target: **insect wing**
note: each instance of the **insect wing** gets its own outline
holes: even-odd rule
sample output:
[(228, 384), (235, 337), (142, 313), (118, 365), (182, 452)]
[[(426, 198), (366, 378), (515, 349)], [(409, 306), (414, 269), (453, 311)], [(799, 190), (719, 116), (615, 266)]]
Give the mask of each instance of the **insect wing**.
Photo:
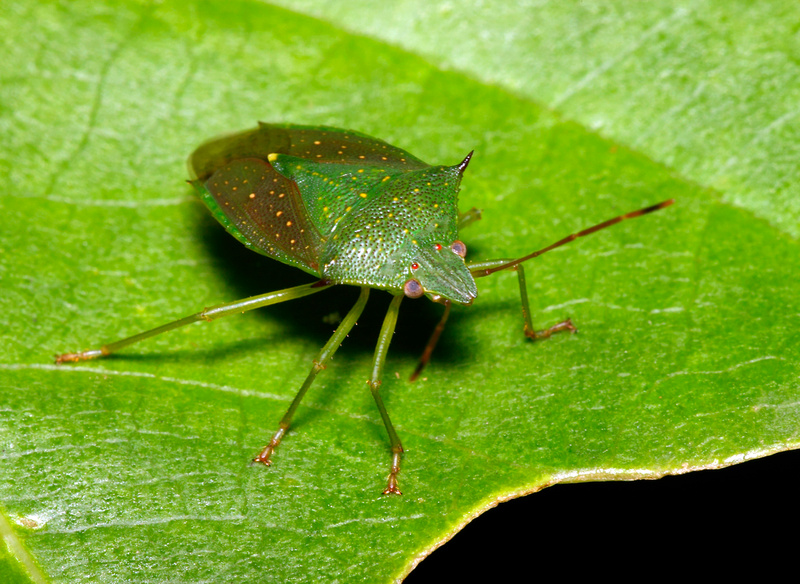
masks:
[(257, 158), (265, 161), (270, 153), (287, 151), (291, 142), (291, 138), (285, 131), (275, 132), (263, 132), (260, 127), (255, 129), (219, 136), (202, 144), (190, 156), (188, 162), (191, 177), (205, 182), (212, 174), (231, 162), (238, 159), (249, 158)]
[(268, 160), (269, 154), (284, 154), (323, 164), (381, 168), (391, 173), (428, 168), (427, 164), (403, 150), (380, 140), (358, 132), (322, 126), (281, 125), (260, 123), (258, 128), (217, 138), (200, 146), (189, 158), (190, 171), (195, 179), (192, 183), (213, 214), (232, 234), (249, 248), (268, 256), (319, 276), (319, 261), (324, 239), (310, 218), (308, 205), (325, 206), (325, 192), (302, 192), (295, 181), (276, 171)]
[(287, 264), (319, 276), (319, 258), (321, 246), (324, 242), (308, 217), (299, 189), (295, 183), (276, 172), (268, 162), (259, 158), (241, 158), (229, 161), (211, 173), (205, 181), (199, 178), (192, 183), (208, 207), (227, 230), (249, 248)]
[(403, 150), (380, 140), (358, 132), (323, 126), (280, 125), (259, 123), (257, 142), (264, 144), (269, 144), (275, 148), (271, 152), (286, 154), (316, 162), (377, 166), (393, 169), (415, 170), (430, 166)]
[(244, 158), (258, 158), (266, 161), (269, 154), (275, 153), (286, 154), (316, 162), (383, 166), (389, 169), (415, 170), (430, 166), (407, 152), (383, 141), (358, 132), (323, 126), (284, 125), (260, 123), (257, 128), (216, 138), (200, 146), (189, 158), (189, 168), (194, 177), (205, 181), (218, 169), (234, 160)]
[(361, 133), (337, 128), (288, 125), (273, 125), (261, 123), (258, 130), (262, 136), (259, 140), (264, 143), (281, 144), (281, 148), (270, 157), (270, 161), (279, 172), (299, 185), (306, 208), (315, 226), (323, 237), (330, 238), (337, 227), (344, 224), (346, 217), (351, 211), (364, 204), (368, 193), (374, 193), (377, 186), (395, 176), (417, 170), (431, 168), (427, 164), (405, 151), (380, 140)]

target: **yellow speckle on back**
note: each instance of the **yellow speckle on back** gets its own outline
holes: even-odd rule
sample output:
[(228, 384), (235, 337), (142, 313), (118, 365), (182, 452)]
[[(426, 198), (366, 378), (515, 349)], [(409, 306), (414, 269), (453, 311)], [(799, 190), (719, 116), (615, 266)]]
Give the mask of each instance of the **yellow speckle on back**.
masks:
[(363, 193), (363, 192), (358, 195), (362, 198), (367, 198), (367, 193)]
[(277, 159), (278, 155), (278, 153), (269, 153), (267, 157), (269, 162), (273, 162)]
[(256, 193), (250, 193), (249, 196), (250, 199), (254, 199), (256, 195), (254, 194)]

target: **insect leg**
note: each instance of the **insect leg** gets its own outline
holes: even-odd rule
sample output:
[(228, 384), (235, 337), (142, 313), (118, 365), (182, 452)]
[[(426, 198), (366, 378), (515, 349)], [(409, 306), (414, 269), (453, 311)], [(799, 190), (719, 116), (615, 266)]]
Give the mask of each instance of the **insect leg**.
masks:
[[(547, 329), (537, 331), (533, 326), (530, 309), (524, 267), (520, 263), (504, 269), (511, 269), (516, 270), (518, 278), (524, 323), (524, 332), (527, 337), (534, 340), (547, 338), (554, 333), (564, 331), (577, 332), (577, 330), (569, 318), (552, 326)], [(474, 277), (480, 277), (494, 273), (493, 268), (506, 265), (512, 260), (504, 259), (498, 259), (481, 262), (471, 263), (468, 266)]]
[(415, 369), (408, 380), (411, 382), (415, 381), (424, 369), (429, 361), (434, 350), (443, 331), (449, 316), (451, 305), (451, 301), (445, 301), (445, 309), (441, 318), (437, 326), (434, 330), (421, 356)]
[(387, 352), (394, 332), (399, 310), (399, 306), (404, 296), (401, 294), (394, 297), (387, 312), (380, 334), (374, 355), (372, 376), (368, 384), (381, 416), (390, 439), (392, 456), (392, 462), (386, 489), (382, 494), (402, 494), (398, 488), (397, 475), (400, 470), (400, 463), (403, 451), (401, 442), (392, 424), (379, 392)]
[(107, 356), (135, 343), (171, 330), (199, 321), (209, 321), (236, 313), (241, 313), (254, 309), (298, 298), (315, 293), (328, 287), (328, 283), (324, 281), (308, 284), (255, 296), (241, 300), (212, 307), (195, 314), (121, 340), (104, 345), (98, 349), (87, 350), (77, 353), (65, 353), (56, 356), (56, 363), (75, 362)]
[(327, 362), (337, 350), (360, 316), (366, 304), (369, 294), (369, 287), (362, 287), (360, 295), (356, 303), (342, 321), (331, 337), (323, 347), (314, 362), (310, 372), (279, 424), (279, 428), (269, 443), (253, 461), (262, 463), (269, 466), (271, 462), (270, 457), (281, 441), (289, 426), (293, 416), (303, 398), (319, 372), (325, 368)]
[(673, 204), (675, 200), (671, 199), (663, 202), (618, 216), (593, 226), (571, 234), (546, 247), (519, 258), (511, 260), (492, 260), (481, 262), (469, 263), (468, 267), (475, 278), (487, 276), (496, 272), (511, 269), (516, 269), (518, 274), (522, 304), (523, 314), (525, 321), (525, 334), (530, 338), (535, 339), (546, 338), (556, 332), (567, 330), (573, 332), (578, 331), (569, 319), (542, 331), (537, 331), (533, 328), (531, 319), (524, 273), (522, 263), (573, 241), (578, 238), (584, 237), (626, 220), (643, 216), (667, 207)]
[(476, 221), (481, 219), (482, 214), (482, 210), (473, 207), (467, 211), (463, 213), (458, 213), (458, 229), (459, 231), (464, 228)]
[(569, 318), (546, 329), (538, 331), (534, 329), (529, 304), (524, 268), (520, 263), (516, 268), (518, 278), (524, 323), (524, 332), (527, 337), (534, 340), (547, 338), (556, 332), (567, 331), (573, 333), (577, 332), (577, 328), (574, 326)]

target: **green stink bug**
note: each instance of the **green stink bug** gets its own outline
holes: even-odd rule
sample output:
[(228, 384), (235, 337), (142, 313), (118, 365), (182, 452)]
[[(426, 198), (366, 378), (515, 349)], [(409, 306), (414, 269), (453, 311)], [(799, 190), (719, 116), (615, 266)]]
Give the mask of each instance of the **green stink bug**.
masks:
[(621, 221), (646, 214), (673, 204), (670, 200), (620, 216), (568, 236), (547, 247), (520, 258), (466, 263), (467, 247), (458, 237), (459, 229), (481, 216), (475, 208), (461, 215), (456, 204), (459, 185), (473, 153), (454, 166), (431, 166), (399, 148), (360, 133), (337, 128), (262, 124), (255, 129), (214, 139), (200, 146), (189, 158), (190, 182), (216, 219), (248, 248), (313, 275), (316, 282), (216, 306), (193, 315), (92, 350), (58, 355), (56, 363), (81, 361), (106, 356), (139, 341), (197, 321), (205, 321), (313, 294), (336, 284), (358, 285), (362, 293), (318, 355), (307, 377), (281, 421), (276, 433), (254, 461), (268, 465), (305, 393), (360, 317), (372, 287), (388, 291), (393, 297), (380, 332), (368, 383), (390, 439), (392, 456), (390, 472), (384, 494), (400, 494), (397, 480), (403, 448), (379, 393), (385, 359), (395, 327), (401, 299), (425, 296), (446, 306), (443, 316), (434, 332), (411, 379), (415, 378), (428, 360), (448, 317), (451, 302), (469, 306), (478, 295), (475, 279), (503, 270), (516, 270), (520, 285), (525, 334), (532, 339), (545, 338), (558, 331), (576, 331), (569, 319), (540, 332), (534, 329), (531, 321), (522, 262)]

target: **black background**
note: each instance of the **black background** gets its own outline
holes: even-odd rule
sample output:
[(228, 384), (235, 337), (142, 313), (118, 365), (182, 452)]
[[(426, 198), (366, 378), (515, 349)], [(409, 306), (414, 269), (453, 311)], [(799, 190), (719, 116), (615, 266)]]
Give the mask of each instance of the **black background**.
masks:
[[(718, 576), (721, 570), (735, 572), (758, 566), (759, 571), (786, 560), (793, 565), (791, 580), (797, 578), (796, 566), (800, 527), (798, 510), (800, 451), (791, 451), (717, 470), (701, 471), (654, 480), (556, 485), (537, 493), (503, 503), (472, 521), (450, 541), (421, 562), (404, 581), (408, 584), (435, 582), (530, 581), (559, 577), (569, 580), (580, 578), (645, 581), (657, 576), (675, 577), (707, 571)], [(786, 544), (794, 552), (784, 556), (779, 550)]]

